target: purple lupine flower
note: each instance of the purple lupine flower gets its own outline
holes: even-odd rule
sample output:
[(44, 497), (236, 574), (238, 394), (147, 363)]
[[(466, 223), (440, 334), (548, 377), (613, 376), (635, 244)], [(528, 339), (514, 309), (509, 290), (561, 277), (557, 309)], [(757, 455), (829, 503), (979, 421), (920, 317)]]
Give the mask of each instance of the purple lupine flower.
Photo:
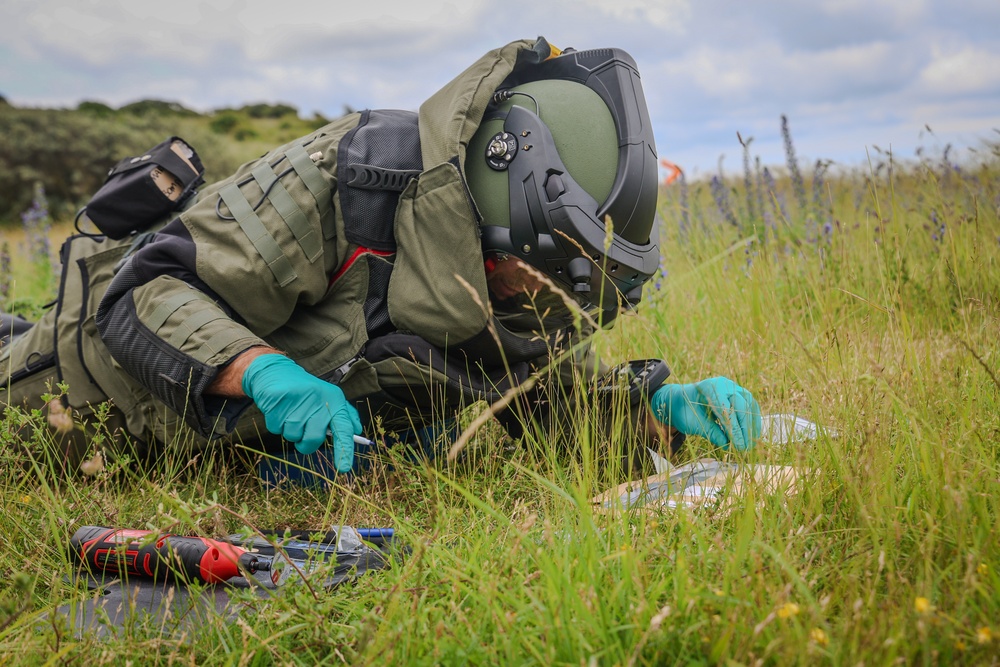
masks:
[(6, 300), (10, 295), (10, 291), (12, 275), (12, 271), (10, 249), (8, 242), (4, 241), (0, 246), (0, 300)]
[(659, 269), (657, 273), (657, 278), (655, 282), (654, 287), (656, 290), (660, 290), (668, 276), (668, 271), (664, 264), (661, 262)]
[(945, 223), (940, 218), (936, 209), (932, 209), (929, 216), (931, 224), (925, 228), (932, 230), (931, 235), (931, 239), (936, 242), (942, 241), (946, 230)]
[(824, 189), (825, 189), (825, 176), (832, 162), (828, 160), (817, 160), (815, 164), (812, 183), (813, 191), (813, 205), (817, 216), (817, 220), (823, 220), (828, 223), (832, 218), (829, 205), (824, 203), (826, 201)]
[(753, 224), (756, 220), (758, 216), (755, 209), (755, 205), (753, 193), (753, 184), (749, 146), (753, 142), (753, 137), (744, 140), (738, 131), (737, 136), (743, 148), (743, 158), (744, 182), (746, 205), (746, 218), (749, 224)]
[(728, 191), (722, 180), (718, 176), (714, 176), (711, 182), (711, 190), (713, 197), (720, 212), (728, 223), (735, 227), (739, 227), (739, 221), (733, 212), (729, 200)]
[(783, 138), (786, 155), (786, 159), (793, 185), (798, 201), (801, 212), (805, 212), (807, 207), (807, 202), (804, 181), (797, 162), (794, 146), (790, 132), (788, 120), (786, 115), (781, 115), (781, 131)]
[(22, 223), (27, 234), (28, 246), (28, 255), (35, 261), (51, 262), (51, 249), (48, 235), (51, 228), (51, 221), (49, 215), (47, 201), (42, 183), (36, 183), (34, 191), (34, 195), (31, 207), (21, 214)]
[(749, 276), (749, 269), (752, 268), (754, 258), (759, 252), (754, 248), (755, 242), (753, 238), (747, 239), (745, 250), (745, 259), (746, 261), (744, 269), (744, 274)]

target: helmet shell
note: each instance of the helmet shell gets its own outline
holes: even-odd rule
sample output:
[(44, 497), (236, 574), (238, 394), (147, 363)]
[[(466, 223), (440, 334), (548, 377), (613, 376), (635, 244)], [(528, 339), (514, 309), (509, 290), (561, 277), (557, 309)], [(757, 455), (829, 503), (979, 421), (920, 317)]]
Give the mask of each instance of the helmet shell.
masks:
[(469, 145), (464, 166), (469, 188), (480, 215), (484, 250), (511, 254), (542, 271), (584, 300), (610, 311), (638, 301), (643, 283), (655, 273), (659, 260), (656, 208), (657, 189), (655, 145), (635, 62), (619, 48), (578, 52), (572, 51), (531, 66), (517, 68), (498, 89)]
[[(494, 136), (503, 132), (504, 120), (512, 106), (517, 105), (531, 110), (538, 109), (538, 115), (551, 132), (559, 155), (576, 182), (598, 202), (605, 202), (612, 191), (618, 167), (618, 145), (616, 128), (610, 110), (595, 91), (577, 82), (563, 79), (550, 79), (523, 84), (510, 89), (511, 98), (494, 107), (471, 140), (467, 154), (466, 175), (484, 224), (510, 228), (510, 191), (508, 173), (491, 168), (484, 157)], [(519, 151), (532, 144), (528, 137), (519, 142)]]

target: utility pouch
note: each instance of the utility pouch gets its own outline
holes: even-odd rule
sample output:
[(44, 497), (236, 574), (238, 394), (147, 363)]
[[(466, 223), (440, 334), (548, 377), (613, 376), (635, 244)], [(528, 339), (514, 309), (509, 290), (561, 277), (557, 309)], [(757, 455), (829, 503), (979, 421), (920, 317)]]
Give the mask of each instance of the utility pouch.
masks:
[(85, 207), (86, 215), (104, 235), (117, 240), (144, 229), (173, 211), (181, 208), (203, 182), (204, 167), (197, 153), (181, 138), (174, 136), (159, 144), (142, 155), (123, 159), (109, 171), (106, 181)]

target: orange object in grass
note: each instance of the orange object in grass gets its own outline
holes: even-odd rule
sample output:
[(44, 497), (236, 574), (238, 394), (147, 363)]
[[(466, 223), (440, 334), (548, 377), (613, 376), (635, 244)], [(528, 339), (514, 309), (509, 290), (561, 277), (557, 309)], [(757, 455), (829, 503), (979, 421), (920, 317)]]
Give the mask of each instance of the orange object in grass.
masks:
[(676, 181), (683, 172), (679, 166), (672, 162), (661, 157), (660, 161), (660, 165), (669, 171), (664, 180), (664, 185), (669, 185)]

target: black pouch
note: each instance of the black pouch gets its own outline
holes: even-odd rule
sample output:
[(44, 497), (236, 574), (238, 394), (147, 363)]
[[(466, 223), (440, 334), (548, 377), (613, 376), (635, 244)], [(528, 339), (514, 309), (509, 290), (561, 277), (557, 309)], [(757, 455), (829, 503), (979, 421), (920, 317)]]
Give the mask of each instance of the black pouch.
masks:
[(33, 324), (21, 317), (5, 313), (0, 312), (0, 346), (8, 344), (20, 335), (30, 329)]
[(125, 158), (110, 170), (105, 182), (85, 207), (86, 215), (104, 235), (117, 240), (144, 229), (169, 213), (180, 208), (203, 182), (204, 167), (199, 157), (192, 147), (175, 135), (140, 156)]

